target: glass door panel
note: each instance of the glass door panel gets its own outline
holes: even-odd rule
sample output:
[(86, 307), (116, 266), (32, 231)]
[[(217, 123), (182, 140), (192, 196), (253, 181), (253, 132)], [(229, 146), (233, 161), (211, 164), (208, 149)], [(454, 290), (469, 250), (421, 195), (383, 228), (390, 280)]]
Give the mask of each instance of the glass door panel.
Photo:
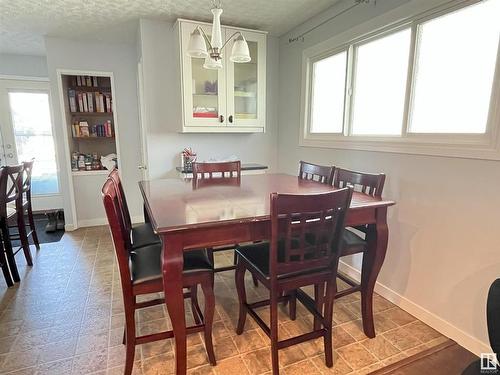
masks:
[[(182, 43), (181, 56), (183, 76), (184, 120), (186, 126), (206, 126), (210, 127), (221, 126), (225, 126), (225, 109), (226, 105), (225, 86), (225, 76), (224, 63), (222, 63), (220, 69), (208, 69), (204, 67), (205, 59), (201, 58), (193, 58), (187, 55), (187, 50), (191, 33), (194, 31), (197, 25), (189, 23), (183, 23), (181, 32), (182, 36)], [(211, 26), (201, 26), (209, 39), (210, 38)]]
[(236, 120), (241, 119), (257, 119), (258, 78), (258, 47), (257, 42), (252, 41), (248, 41), (249, 51), (250, 51), (251, 61), (246, 63), (238, 63), (234, 64), (234, 115)]
[(266, 39), (266, 35), (261, 33), (244, 31), (241, 32), (248, 44), (251, 61), (244, 63), (234, 63), (230, 61), (230, 55), (235, 37), (234, 34), (236, 30), (228, 28), (226, 31), (226, 38), (231, 38), (226, 48), (227, 80), (228, 91), (227, 96), (228, 105), (227, 109), (228, 117), (228, 126), (237, 127), (264, 127), (265, 115), (265, 88), (266, 72), (265, 68), (266, 58), (265, 53)]
[(213, 118), (217, 119), (219, 117), (218, 106), (218, 71), (204, 68), (203, 66), (205, 59), (191, 58), (192, 76), (193, 115), (196, 118)]
[(53, 134), (50, 113), (49, 97), (48, 93), (36, 92), (9, 92), (9, 101), (15, 145), (18, 162), (28, 161), (35, 158), (32, 175), (32, 194), (37, 195), (58, 194), (59, 190), (57, 167)]

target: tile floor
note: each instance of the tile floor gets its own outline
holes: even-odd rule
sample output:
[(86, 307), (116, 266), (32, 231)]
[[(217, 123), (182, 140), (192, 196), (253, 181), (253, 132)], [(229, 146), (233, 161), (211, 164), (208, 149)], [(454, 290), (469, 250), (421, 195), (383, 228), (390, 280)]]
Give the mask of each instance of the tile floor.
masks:
[[(40, 251), (33, 250), (34, 268), (26, 267), (22, 253), (17, 256), (22, 282), (8, 290), (0, 279), (0, 374), (122, 374), (124, 359), (124, 347), (121, 343), (124, 319), (119, 276), (115, 262), (111, 238), (107, 227), (94, 227), (67, 233), (59, 243), (43, 244)], [(381, 297), (376, 295), (374, 304), (377, 335), (376, 339), (367, 339), (361, 329), (359, 295), (355, 294), (341, 299), (335, 303), (333, 340), (335, 351), (335, 365), (330, 370), (324, 366), (322, 339), (305, 343), (280, 351), (280, 363), (284, 374), (365, 374), (440, 343), (448, 339)], [(215, 290), (217, 302), (213, 336), (218, 364), (215, 368), (208, 365), (202, 339), (199, 334), (190, 336), (188, 343), (188, 366), (190, 374), (261, 374), (270, 372), (269, 341), (249, 317), (243, 335), (237, 336), (234, 332), (238, 306), (232, 271), (216, 275)], [(172, 374), (174, 367), (174, 356), (171, 339), (139, 346), (136, 351), (134, 374)], [(164, 306), (157, 306), (138, 312), (137, 324), (140, 335), (170, 328), (170, 324)], [(310, 327), (311, 321), (309, 314), (298, 304), (298, 319), (290, 322), (283, 308), (280, 317), (280, 334), (282, 338), (297, 334)], [(248, 300), (265, 297), (265, 287), (254, 288), (249, 279), (248, 286)], [(217, 253), (216, 262), (232, 262), (232, 254)], [(192, 319), (187, 306), (188, 321)], [(262, 318), (269, 314), (263, 309)]]

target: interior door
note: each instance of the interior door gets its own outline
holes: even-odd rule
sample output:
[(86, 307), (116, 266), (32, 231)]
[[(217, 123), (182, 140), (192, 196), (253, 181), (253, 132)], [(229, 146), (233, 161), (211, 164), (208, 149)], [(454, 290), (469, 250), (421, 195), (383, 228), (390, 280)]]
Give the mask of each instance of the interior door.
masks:
[(0, 131), (1, 135), (0, 156), (2, 165), (13, 165), (35, 158), (32, 176), (32, 197), (33, 209), (37, 211), (42, 210), (59, 209), (63, 207), (62, 197), (60, 193), (59, 178), (59, 173), (51, 113), (49, 86), (48, 82), (17, 80), (8, 80), (0, 79)]

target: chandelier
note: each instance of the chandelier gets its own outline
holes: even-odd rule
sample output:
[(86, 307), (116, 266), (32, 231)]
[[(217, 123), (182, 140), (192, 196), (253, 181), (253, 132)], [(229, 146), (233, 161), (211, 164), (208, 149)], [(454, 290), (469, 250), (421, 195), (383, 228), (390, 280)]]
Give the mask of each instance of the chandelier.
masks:
[(213, 19), (211, 41), (207, 36), (201, 27), (197, 26), (191, 34), (188, 46), (187, 55), (194, 58), (204, 58), (205, 60), (203, 67), (207, 69), (222, 69), (222, 51), (229, 41), (234, 37), (230, 61), (237, 63), (245, 63), (251, 61), (248, 45), (243, 35), (238, 31), (233, 34), (223, 43), (220, 19), (223, 10), (221, 6), (221, 2), (214, 0), (212, 9)]

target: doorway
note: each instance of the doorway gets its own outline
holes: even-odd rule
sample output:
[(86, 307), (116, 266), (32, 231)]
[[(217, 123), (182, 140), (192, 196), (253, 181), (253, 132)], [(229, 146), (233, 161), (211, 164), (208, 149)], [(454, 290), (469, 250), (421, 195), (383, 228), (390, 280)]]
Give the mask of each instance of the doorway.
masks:
[(49, 83), (40, 81), (0, 79), (0, 165), (14, 165), (35, 158), (32, 176), (32, 202), (34, 211), (43, 211), (63, 208), (63, 204), (59, 182), (59, 172), (51, 112)]

